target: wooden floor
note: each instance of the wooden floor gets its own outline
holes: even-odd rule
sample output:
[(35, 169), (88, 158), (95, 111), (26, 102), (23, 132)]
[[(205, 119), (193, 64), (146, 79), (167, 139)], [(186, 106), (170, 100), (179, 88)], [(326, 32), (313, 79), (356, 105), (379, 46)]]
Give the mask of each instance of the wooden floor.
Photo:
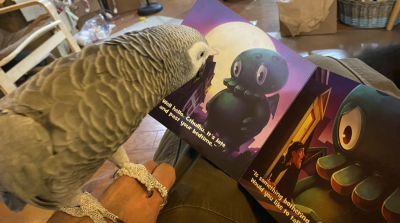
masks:
[[(247, 20), (250, 21), (265, 32), (279, 32), (279, 15), (276, 0), (229, 0), (222, 3), (229, 8)], [(158, 16), (165, 16), (183, 20), (189, 12), (192, 6), (195, 4), (196, 0), (157, 0), (163, 6), (163, 10), (156, 14)], [(127, 12), (120, 15), (114, 21), (117, 27), (113, 31), (113, 33), (117, 32), (127, 27), (140, 21), (140, 16), (134, 11), (132, 12)], [(337, 30), (347, 30), (356, 29), (356, 28), (338, 22)]]
[[(275, 0), (228, 0), (227, 2), (223, 2), (225, 5), (247, 20), (252, 21), (257, 21), (256, 26), (257, 26), (266, 32), (279, 32), (279, 21), (278, 8)], [(163, 6), (163, 10), (156, 14), (160, 16), (166, 16), (179, 19), (184, 19), (189, 12), (192, 6), (195, 4), (196, 0), (157, 0)], [(134, 12), (128, 12), (121, 15), (115, 22), (117, 26), (114, 32), (120, 31), (122, 29), (140, 21), (139, 19), (140, 17)]]

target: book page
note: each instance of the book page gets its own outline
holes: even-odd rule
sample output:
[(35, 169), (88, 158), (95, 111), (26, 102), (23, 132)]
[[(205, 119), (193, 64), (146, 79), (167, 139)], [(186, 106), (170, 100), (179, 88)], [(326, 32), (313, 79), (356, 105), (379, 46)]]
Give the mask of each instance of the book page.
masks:
[(396, 218), (400, 212), (400, 176), (399, 147), (400, 139), (398, 135), (400, 124), (400, 99), (394, 97), (325, 70), (318, 68), (275, 129), (259, 154), (251, 164), (239, 182), (279, 223), (321, 222), (326, 223), (397, 222)]
[(157, 107), (150, 114), (207, 158), (231, 176), (238, 180), (251, 161), (256, 157), (264, 143), (315, 69), (314, 65), (232, 11), (219, 2), (212, 0), (198, 0), (182, 24), (193, 27), (203, 34), (207, 40), (211, 50), (204, 73), (199, 81), (188, 83), (170, 95)]

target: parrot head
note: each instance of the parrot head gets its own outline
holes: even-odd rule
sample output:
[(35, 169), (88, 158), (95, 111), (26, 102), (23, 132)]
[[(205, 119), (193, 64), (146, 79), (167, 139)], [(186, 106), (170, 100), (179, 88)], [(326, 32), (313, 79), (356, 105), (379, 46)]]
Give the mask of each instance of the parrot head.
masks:
[(168, 24), (166, 25), (161, 25), (149, 28), (148, 31), (150, 35), (154, 35), (155, 43), (159, 46), (161, 59), (163, 60), (165, 67), (164, 75), (166, 75), (164, 80), (171, 80), (167, 83), (165, 83), (166, 93), (169, 94), (189, 81), (199, 79), (205, 68), (206, 60), (209, 56), (210, 50), (209, 46), (204, 36), (196, 30), (188, 26)]
[(188, 26), (171, 24), (165, 24), (148, 28), (138, 31), (129, 32), (125, 34), (107, 41), (105, 45), (119, 45), (130, 51), (134, 51), (145, 57), (141, 59), (137, 58), (136, 59), (147, 65), (145, 70), (149, 71), (146, 75), (146, 80), (153, 90), (163, 97), (168, 95), (183, 85), (191, 80), (196, 80), (200, 78), (205, 68), (206, 61), (210, 52), (209, 46), (204, 36), (196, 30)]

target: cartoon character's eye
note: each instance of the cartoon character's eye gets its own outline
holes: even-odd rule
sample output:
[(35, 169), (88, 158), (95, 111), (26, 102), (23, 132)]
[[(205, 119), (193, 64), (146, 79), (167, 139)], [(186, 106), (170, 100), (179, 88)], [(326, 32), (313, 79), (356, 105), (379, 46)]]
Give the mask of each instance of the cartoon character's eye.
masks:
[(199, 53), (198, 58), (199, 59), (203, 57), (205, 53), (204, 51), (203, 51)]
[(266, 67), (263, 65), (261, 65), (258, 70), (256, 76), (256, 80), (258, 85), (262, 85), (264, 82), (267, 76), (267, 71), (268, 71), (267, 67)]
[(242, 66), (242, 62), (243, 61), (239, 60), (235, 62), (233, 68), (233, 74), (235, 77), (239, 77), (241, 72)]
[(360, 135), (362, 123), (362, 118), (361, 114), (360, 109), (359, 107), (355, 107), (350, 111), (343, 115), (342, 115), (339, 126), (339, 134), (338, 134), (340, 145), (346, 150), (350, 150), (354, 147), (358, 140)]

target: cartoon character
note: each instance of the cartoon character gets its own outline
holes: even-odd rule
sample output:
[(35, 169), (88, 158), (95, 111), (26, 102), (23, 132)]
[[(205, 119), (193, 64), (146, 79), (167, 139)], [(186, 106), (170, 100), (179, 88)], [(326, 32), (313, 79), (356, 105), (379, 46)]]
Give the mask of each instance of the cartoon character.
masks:
[(205, 129), (213, 133), (217, 133), (220, 140), (225, 143), (224, 152), (231, 153), (239, 150), (240, 146), (260, 133), (267, 124), (271, 116), (274, 117), (279, 99), (279, 93), (266, 98), (265, 94), (270, 94), (278, 91), (283, 88), (287, 81), (288, 77), (288, 67), (284, 58), (278, 53), (271, 50), (259, 48), (247, 50), (236, 57), (231, 66), (231, 78), (225, 78), (223, 84), (228, 87), (216, 94), (212, 99), (207, 102), (206, 107), (208, 115), (204, 124)]
[(297, 182), (293, 195), (295, 204), (308, 209), (318, 216), (323, 223), (384, 222), (400, 222), (400, 147), (400, 139), (399, 135), (400, 123), (400, 100), (373, 89), (364, 85), (359, 85), (343, 101), (337, 113), (332, 131), (333, 142), (336, 153), (319, 158), (316, 167), (319, 176), (310, 176)]
[[(296, 141), (291, 144), (287, 150), (287, 154), (283, 156), (278, 163), (274, 168), (266, 181), (271, 185), (278, 190), (283, 197), (290, 199), (295, 185), (297, 180), (299, 171), (301, 168), (302, 162), (305, 155), (305, 150), (303, 142)], [(290, 185), (294, 186), (290, 188)]]

